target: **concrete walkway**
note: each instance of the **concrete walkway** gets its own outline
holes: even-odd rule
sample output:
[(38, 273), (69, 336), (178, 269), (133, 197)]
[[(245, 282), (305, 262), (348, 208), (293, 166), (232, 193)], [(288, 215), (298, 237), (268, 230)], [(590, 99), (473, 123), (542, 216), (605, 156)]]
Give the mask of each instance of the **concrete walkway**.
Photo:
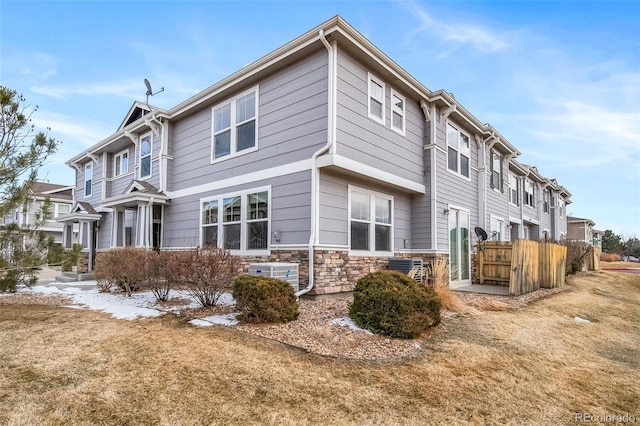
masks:
[(451, 287), (451, 290), (455, 291), (476, 293), (494, 295), (505, 296), (509, 296), (509, 286), (487, 285), (481, 285), (471, 284), (458, 287)]

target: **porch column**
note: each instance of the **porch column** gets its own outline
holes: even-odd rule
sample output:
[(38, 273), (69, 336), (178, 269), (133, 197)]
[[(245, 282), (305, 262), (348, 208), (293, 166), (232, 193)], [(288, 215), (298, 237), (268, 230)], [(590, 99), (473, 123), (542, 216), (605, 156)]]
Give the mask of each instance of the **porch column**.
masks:
[(138, 205), (136, 219), (136, 246), (146, 248), (150, 247), (150, 238), (149, 240), (150, 233), (149, 229), (150, 225), (150, 218), (149, 209), (146, 203), (139, 203)]

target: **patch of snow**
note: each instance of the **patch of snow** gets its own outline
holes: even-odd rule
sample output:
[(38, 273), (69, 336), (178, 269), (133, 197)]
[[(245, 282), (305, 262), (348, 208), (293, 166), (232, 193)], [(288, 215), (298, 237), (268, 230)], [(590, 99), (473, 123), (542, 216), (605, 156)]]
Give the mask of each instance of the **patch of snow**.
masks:
[(342, 317), (344, 318), (337, 318), (332, 320), (331, 323), (334, 324), (341, 326), (347, 327), (352, 330), (359, 331), (363, 331), (368, 334), (374, 334), (367, 330), (363, 329), (358, 326), (353, 321), (351, 318), (347, 317)]
[(215, 315), (199, 319), (195, 319), (188, 322), (195, 326), (211, 326), (217, 324), (228, 326), (233, 326), (239, 323), (236, 317), (237, 313), (230, 313), (232, 314), (220, 315)]
[(576, 316), (574, 319), (576, 322), (581, 323), (589, 323), (592, 321), (579, 317)]
[[(131, 320), (142, 317), (156, 317), (165, 312), (198, 306), (197, 302), (193, 301), (187, 305), (174, 306), (163, 308), (157, 305), (155, 297), (151, 291), (136, 293), (129, 297), (121, 293), (102, 293), (98, 291), (95, 280), (79, 283), (51, 283), (47, 285), (37, 285), (30, 288), (21, 289), (19, 293), (34, 293), (46, 295), (62, 295), (72, 300), (74, 307), (81, 307), (87, 309), (101, 311), (109, 314), (115, 318)], [(177, 296), (191, 299), (185, 292), (176, 292)]]

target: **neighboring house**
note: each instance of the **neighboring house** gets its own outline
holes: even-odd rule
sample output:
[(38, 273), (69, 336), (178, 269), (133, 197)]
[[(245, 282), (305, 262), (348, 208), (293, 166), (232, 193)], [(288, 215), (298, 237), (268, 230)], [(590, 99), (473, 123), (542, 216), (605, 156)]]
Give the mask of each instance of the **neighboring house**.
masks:
[(601, 240), (602, 232), (594, 230), (595, 223), (589, 219), (573, 217), (567, 217), (567, 225), (568, 229), (567, 238), (568, 240), (584, 242), (597, 247), (601, 247)]
[(16, 209), (14, 214), (3, 219), (3, 225), (14, 223), (20, 226), (33, 226), (37, 221), (36, 215), (40, 212), (43, 204), (46, 199), (50, 199), (49, 213), (43, 225), (39, 227), (48, 237), (52, 237), (55, 244), (62, 244), (63, 225), (55, 220), (59, 217), (69, 213), (73, 204), (73, 194), (74, 186), (70, 186), (43, 182), (32, 182), (29, 194), (30, 198), (27, 204)]
[[(545, 230), (553, 236), (566, 232), (563, 203), (569, 202), (570, 194), (556, 182), (542, 177), (535, 168), (517, 164), (514, 159), (520, 154), (497, 130), (477, 119), (446, 91), (430, 91), (341, 18), (335, 17), (169, 110), (161, 110), (136, 101), (115, 133), (67, 161), (76, 170), (75, 203), (69, 215), (59, 218), (68, 237), (76, 223), (89, 270), (100, 251), (128, 245), (173, 250), (212, 244), (232, 251), (248, 262), (299, 262), (302, 291), (320, 294), (352, 290), (356, 279), (368, 272), (386, 267), (390, 257), (450, 258), (453, 284), (470, 282), (475, 226), (490, 230), (494, 239), (509, 240), (515, 235), (539, 240)], [(515, 175), (516, 197), (510, 198), (511, 169)], [(544, 190), (548, 192), (547, 212), (543, 212)]]

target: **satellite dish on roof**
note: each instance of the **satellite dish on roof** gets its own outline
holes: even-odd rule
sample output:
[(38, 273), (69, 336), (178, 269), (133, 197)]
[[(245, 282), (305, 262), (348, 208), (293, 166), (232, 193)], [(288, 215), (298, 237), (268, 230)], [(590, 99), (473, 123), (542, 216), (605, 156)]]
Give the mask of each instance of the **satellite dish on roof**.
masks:
[(146, 95), (149, 96), (153, 94), (153, 93), (150, 82), (145, 77), (144, 82), (147, 89)]
[(479, 241), (485, 241), (488, 239), (488, 235), (486, 231), (483, 228), (479, 227), (475, 227), (475, 233)]
[(164, 91), (164, 87), (163, 87), (158, 91), (154, 93), (153, 92), (151, 85), (148, 79), (145, 78), (144, 80), (144, 84), (145, 84), (147, 90), (146, 95), (146, 102), (147, 106), (149, 106), (148, 99), (149, 96), (154, 96), (154, 95), (163, 91)]

